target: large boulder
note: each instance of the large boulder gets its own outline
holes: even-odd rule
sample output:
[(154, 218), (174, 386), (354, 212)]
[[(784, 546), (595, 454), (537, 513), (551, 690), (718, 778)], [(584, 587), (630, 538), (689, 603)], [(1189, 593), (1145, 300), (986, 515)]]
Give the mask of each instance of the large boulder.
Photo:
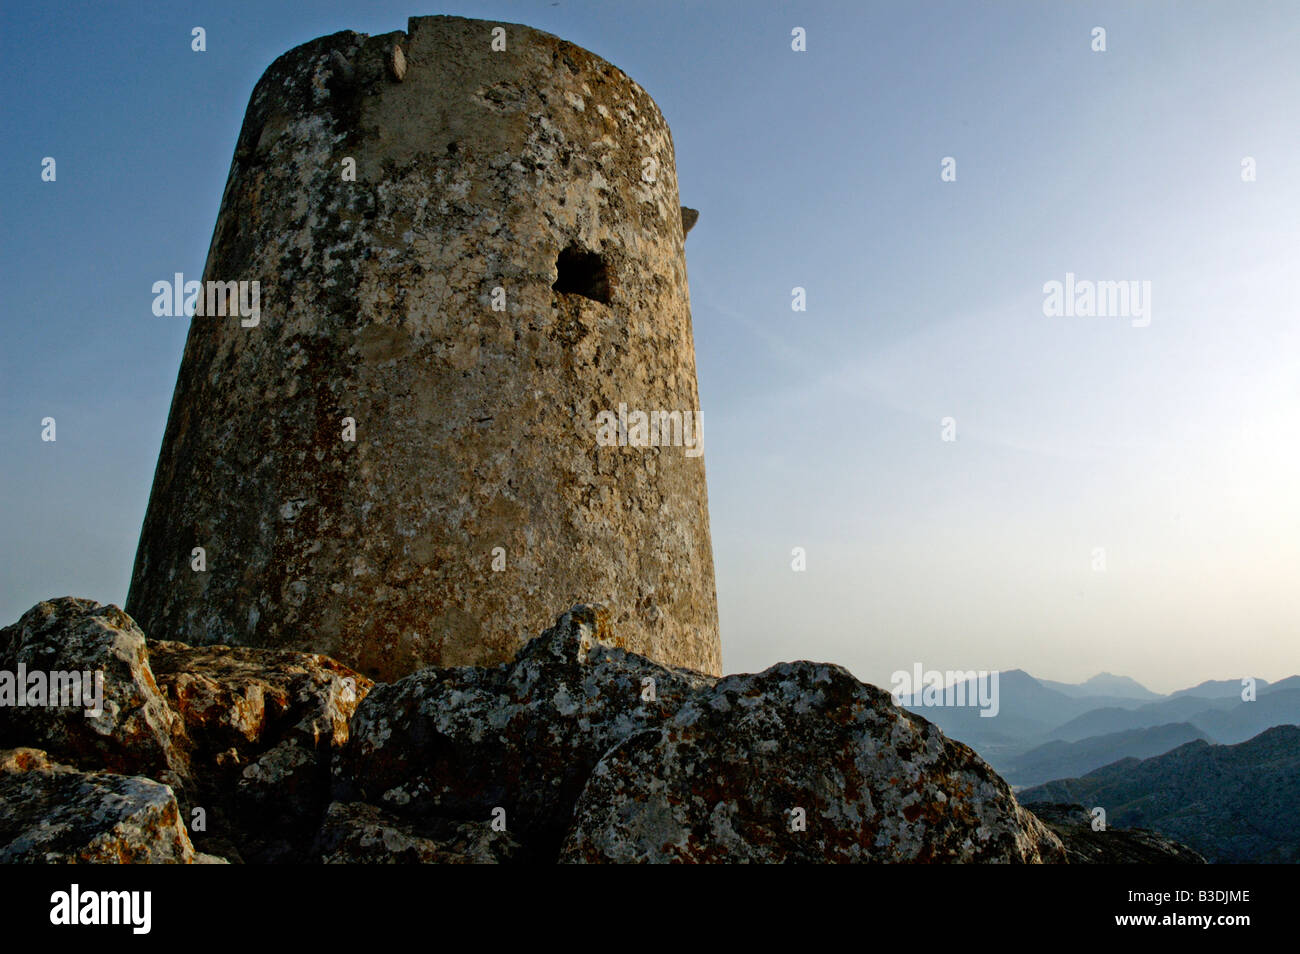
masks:
[(714, 679), (688, 670), (668, 668), (611, 645), (616, 640), (603, 607), (578, 605), (559, 618), (555, 625), (522, 648), (512, 663), (493, 668), (426, 669), (373, 690), (354, 715), (350, 738), (335, 764), (335, 796), (342, 801), (366, 801), (402, 817), (425, 820), (435, 817), (487, 822), (503, 808), (509, 831), (539, 858), (554, 858), (571, 822), (573, 806), (593, 766), (612, 745), (671, 716), (692, 693), (711, 684)]
[(50, 760), (45, 752), (27, 747), (0, 751), (0, 863), (190, 863), (209, 859), (197, 857), (186, 831), (176, 799), (168, 786), (147, 778), (79, 770)]
[(561, 861), (584, 862), (1063, 862), (1062, 844), (1043, 824), (1018, 806), (1007, 784), (968, 747), (948, 739), (927, 721), (896, 706), (885, 691), (861, 683), (840, 666), (801, 662), (774, 666), (761, 674), (729, 676), (694, 694), (663, 726), (632, 735), (601, 758), (580, 798)]
[(196, 801), (207, 813), (204, 833), (194, 832), (195, 839), (218, 853), (248, 861), (304, 861), (313, 834), (330, 800), (330, 765), (334, 752), (348, 741), (351, 716), (374, 684), (367, 678), (325, 656), (300, 652), (211, 646), (193, 647), (171, 641), (149, 642), (149, 653), (158, 684), (167, 703), (178, 713), (193, 744), (193, 760), (198, 787)]
[[(132, 619), (118, 607), (84, 599), (66, 597), (38, 603), (15, 623), (0, 631), (0, 747), (34, 746), (82, 769), (101, 769), (128, 775), (147, 775), (182, 789), (188, 784), (188, 747), (183, 724), (164, 700), (151, 669), (145, 636)], [(38, 705), (28, 696), (21, 705), (5, 696), (5, 683), (22, 672), (32, 686), (44, 681), (48, 691)], [(80, 690), (56, 701), (49, 690), (51, 682), (66, 686), (80, 682)], [(101, 693), (103, 697), (88, 709), (86, 699)]]
[(672, 670), (608, 644), (614, 640), (602, 608), (579, 605), (521, 651), (513, 663), (492, 669), (429, 669), (375, 689), (357, 711), (348, 743), (335, 763), (335, 798), (365, 802), (418, 829), (437, 819), (485, 822), (502, 812), (528, 858), (576, 861), (1064, 861), (1061, 843), (1042, 823), (1019, 807), (1005, 782), (966, 746), (948, 740), (930, 723), (895, 706), (887, 693), (859, 682), (839, 666), (799, 663), (720, 681), (684, 670)]

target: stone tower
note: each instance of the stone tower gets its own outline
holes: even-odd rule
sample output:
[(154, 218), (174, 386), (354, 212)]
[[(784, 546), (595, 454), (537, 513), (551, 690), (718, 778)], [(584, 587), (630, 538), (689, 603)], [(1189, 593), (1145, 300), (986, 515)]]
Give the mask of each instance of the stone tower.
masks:
[[(186, 345), (133, 571), (127, 609), (153, 639), (291, 648), (327, 653), (377, 678), (391, 679), (421, 667), (496, 663), (576, 601), (604, 602), (626, 647), (670, 664), (719, 673), (720, 651), (702, 447), (692, 447), (699, 409), (684, 248), (672, 139), (659, 109), (640, 85), (589, 51), (528, 27), (449, 17), (422, 17), (383, 37), (343, 32), (309, 42), (278, 58), (255, 87), (238, 140)], [(217, 282), (255, 282), (261, 293), (258, 306)]]

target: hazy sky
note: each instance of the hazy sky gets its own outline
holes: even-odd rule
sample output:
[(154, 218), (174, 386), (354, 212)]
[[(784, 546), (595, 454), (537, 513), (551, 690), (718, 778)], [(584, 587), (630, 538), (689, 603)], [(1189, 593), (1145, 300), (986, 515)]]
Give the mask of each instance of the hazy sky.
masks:
[[(527, 23), (585, 46), (625, 70), (656, 99), (673, 129), (682, 201), (703, 213), (687, 242), (725, 670), (756, 670), (782, 659), (832, 660), (883, 686), (895, 669), (1023, 669), (1042, 677), (1076, 682), (1102, 670), (1130, 675), (1161, 692), (1216, 677), (1284, 677), (1300, 669), (1300, 3), (1159, 2), (629, 3), (253, 3), (68, 6), (6, 1), (1, 12), (4, 336), (0, 357), (0, 625), (42, 598), (71, 594), (122, 604), (186, 333), (186, 321), (153, 317), (151, 284), (176, 272), (200, 276), (247, 99), (262, 70), (292, 45), (345, 28), (376, 34), (405, 28), (407, 15), (448, 13)], [(1150, 282), (1150, 319), (1044, 316), (1044, 285), (1071, 272), (1081, 280)], [(190, 51), (190, 28), (207, 29), (207, 53)], [(42, 157), (57, 158), (57, 182), (41, 182)], [(44, 416), (57, 418), (57, 442), (40, 441)], [(790, 50), (793, 27), (807, 30), (807, 52)], [(956, 182), (940, 181), (942, 158), (956, 159)], [(807, 311), (791, 311), (793, 287), (806, 288)], [(1253, 157), (1258, 181), (1242, 182), (1242, 158)], [(795, 546), (807, 550), (807, 571), (790, 569)], [(1096, 26), (1106, 28), (1106, 52), (1091, 50)], [(957, 440), (942, 440), (942, 419), (953, 418)]]

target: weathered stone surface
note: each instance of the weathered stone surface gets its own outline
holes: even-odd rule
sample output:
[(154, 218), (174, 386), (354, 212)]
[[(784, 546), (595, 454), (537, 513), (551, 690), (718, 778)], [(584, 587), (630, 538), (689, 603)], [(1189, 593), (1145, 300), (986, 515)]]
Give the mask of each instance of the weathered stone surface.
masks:
[(372, 685), (372, 681), (326, 656), (288, 651), (262, 651), (222, 646), (191, 647), (174, 641), (150, 641), (148, 649), (154, 675), (168, 705), (179, 714), (190, 737), (202, 753), (233, 752), (237, 762), (248, 764), (251, 755), (288, 739), (312, 749), (338, 747), (347, 741), (351, 716)]
[[(260, 281), (260, 322), (201, 316), (192, 320), (126, 606), (155, 638), (322, 651), (374, 677), (392, 679), (429, 666), (503, 663), (561, 607), (588, 597), (611, 605), (627, 648), (667, 664), (721, 671), (703, 458), (681, 446), (598, 446), (596, 420), (601, 411), (699, 411), (682, 220), (670, 130), (650, 96), (622, 72), (585, 50), (528, 27), (449, 17), (412, 18), (406, 34), (338, 33), (300, 46), (276, 60), (253, 90), (203, 277), (209, 281)], [(407, 68), (399, 84), (389, 73), (389, 54), (400, 44)], [(206, 548), (207, 571), (190, 569), (195, 546)], [(495, 26), (506, 30), (507, 51), (490, 49)], [(343, 418), (355, 419), (356, 441), (343, 441)], [(344, 177), (345, 159), (355, 159), (355, 182)], [(504, 311), (492, 307), (496, 288), (504, 292)]]
[(335, 763), (336, 792), (340, 797), (370, 802), (405, 818), (427, 819), (436, 817), (488, 821), (494, 808), (505, 808), (508, 830), (539, 857), (553, 857), (571, 821), (573, 805), (593, 765), (619, 740), (665, 720), (696, 690), (712, 683), (711, 677), (659, 665), (616, 646), (608, 615), (602, 607), (579, 605), (560, 617), (554, 626), (522, 649), (514, 663), (492, 668), (425, 669), (393, 684), (376, 686), (356, 713), (349, 742)]
[(151, 669), (144, 634), (128, 615), (114, 605), (105, 606), (91, 600), (66, 597), (38, 603), (15, 623), (0, 631), (0, 669), (15, 673), (21, 663), (30, 672), (102, 672), (102, 714), (89, 716), (83, 706), (0, 705), (0, 747), (35, 746), (83, 769), (102, 769), (130, 775), (146, 774), (174, 785), (184, 785), (188, 776), (187, 742), (183, 725), (166, 704)]
[(88, 773), (51, 761), (45, 752), (29, 748), (0, 750), (0, 863), (167, 863), (218, 862), (218, 858), (196, 858), (171, 789), (151, 779), (98, 772)]
[(330, 805), (319, 836), (320, 861), (327, 864), (489, 864), (510, 862), (519, 852), (519, 845), (506, 833), (493, 831), (489, 824), (480, 822), (464, 823), (434, 820), (419, 832), (408, 823), (369, 804), (335, 802)]
[[(122, 612), (84, 600), (41, 604), (4, 632), (6, 647), (42, 647), (127, 647), (121, 684), (152, 686), (151, 711), (188, 755), (190, 774), (184, 801), (158, 781), (54, 764), (42, 751), (24, 748), (0, 752), (0, 860), (229, 862), (448, 863), (579, 861), (1059, 861), (1066, 853), (1052, 831), (1018, 805), (1004, 782), (970, 750), (836, 666), (804, 662), (723, 679), (658, 664), (625, 648), (604, 607), (578, 604), (504, 665), (422, 670), (395, 683), (377, 685), (327, 657), (279, 650), (148, 643)], [(125, 752), (152, 751), (137, 722), (117, 718), (111, 728), (137, 739)], [(791, 826), (793, 808), (803, 809), (804, 831)], [(103, 762), (101, 749), (89, 749), (88, 762)]]
[(196, 803), (207, 810), (207, 832), (193, 834), (200, 847), (211, 843), (217, 852), (248, 861), (303, 860), (312, 834), (329, 801), (329, 770), (332, 754), (348, 740), (350, 718), (372, 685), (371, 681), (327, 657), (297, 652), (224, 647), (192, 647), (165, 640), (148, 644), (154, 671), (167, 703), (180, 715), (194, 744), (194, 773), (199, 782)]
[(1194, 850), (1167, 837), (1145, 829), (1108, 827), (1105, 831), (1093, 831), (1090, 812), (1083, 805), (1055, 803), (1035, 803), (1027, 808), (1054, 832), (1064, 845), (1068, 861), (1074, 864), (1206, 864), (1206, 859)]
[[(861, 683), (840, 666), (802, 662), (775, 666), (761, 674), (729, 676), (691, 697), (663, 727), (632, 735), (601, 758), (576, 806), (574, 825), (563, 849), (562, 860), (577, 862), (1036, 862), (1065, 860), (1059, 840), (1017, 803), (1005, 782), (967, 747), (947, 739), (929, 722), (894, 705), (888, 693)], [(796, 830), (794, 809), (803, 809), (807, 830)]]

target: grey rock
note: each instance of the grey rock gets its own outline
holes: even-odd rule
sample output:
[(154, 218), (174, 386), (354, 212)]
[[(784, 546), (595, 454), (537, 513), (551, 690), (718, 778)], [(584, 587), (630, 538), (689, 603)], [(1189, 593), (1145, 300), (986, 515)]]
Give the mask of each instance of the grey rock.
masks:
[(1060, 862), (1065, 854), (1056, 836), (1017, 804), (1007, 784), (968, 747), (948, 739), (929, 722), (898, 707), (885, 691), (861, 683), (840, 666), (800, 662), (775, 666), (760, 674), (729, 676), (694, 694), (662, 727), (632, 735), (601, 758), (576, 806), (574, 823), (560, 859), (575, 862)]
[(45, 752), (29, 748), (0, 750), (0, 863), (193, 863), (196, 859), (171, 788), (150, 779), (99, 772), (85, 772), (51, 761)]
[(167, 705), (150, 665), (145, 637), (133, 619), (116, 606), (105, 606), (91, 600), (67, 597), (40, 602), (11, 625), (0, 631), (0, 670), (16, 673), (21, 663), (28, 671), (102, 673), (102, 714), (89, 716), (81, 704), (68, 706), (0, 705), (0, 747), (28, 746), (43, 749), (56, 758), (84, 769), (103, 769), (128, 775), (145, 774), (180, 787), (188, 784), (188, 742), (182, 722)]
[[(170, 749), (142, 727), (165, 723), (189, 759), (191, 793), (208, 824), (187, 833), (187, 803), (155, 779), (73, 768), (26, 747), (0, 752), (0, 860), (391, 863), (755, 861), (1030, 862), (1066, 860), (1067, 852), (1048, 826), (1018, 805), (1004, 782), (970, 750), (838, 666), (801, 662), (723, 679), (665, 666), (628, 650), (602, 605), (576, 605), (499, 667), (425, 669), (391, 684), (376, 685), (327, 657), (290, 651), (144, 642), (122, 611), (71, 599), (39, 606), (2, 634), (12, 657), (46, 645), (119, 661), (118, 699), (132, 686), (149, 688), (148, 718), (116, 719), (113, 731), (131, 734), (132, 744), (78, 749), (65, 732), (45, 731), (98, 767), (108, 756), (138, 763)], [(163, 758), (158, 776), (175, 774)]]
[(618, 647), (604, 607), (579, 605), (560, 617), (554, 626), (523, 647), (513, 663), (494, 668), (425, 669), (390, 685), (377, 685), (356, 712), (349, 740), (334, 764), (336, 796), (372, 803), (406, 819), (448, 818), (488, 821), (494, 808), (505, 808), (508, 830), (539, 857), (553, 857), (570, 823), (574, 804), (592, 767), (612, 745), (671, 716), (693, 692), (713, 683), (711, 676), (666, 667)]

